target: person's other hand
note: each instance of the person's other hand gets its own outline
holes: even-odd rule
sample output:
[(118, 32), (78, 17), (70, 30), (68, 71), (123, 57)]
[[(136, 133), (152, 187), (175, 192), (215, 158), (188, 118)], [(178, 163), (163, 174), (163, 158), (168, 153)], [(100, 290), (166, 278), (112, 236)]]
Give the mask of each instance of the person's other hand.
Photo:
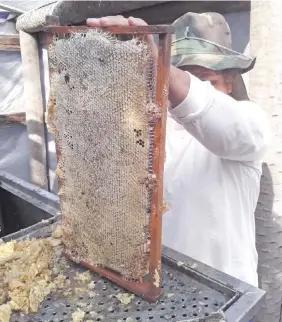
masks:
[[(86, 24), (90, 27), (99, 27), (118, 26), (147, 26), (147, 23), (143, 20), (139, 18), (130, 17), (128, 18), (124, 18), (123, 16), (119, 15), (117, 16), (110, 16), (98, 18), (91, 18), (87, 19)], [(152, 35), (148, 35), (147, 34), (146, 39), (150, 46), (155, 57), (157, 56), (157, 48), (154, 42), (153, 36)]]

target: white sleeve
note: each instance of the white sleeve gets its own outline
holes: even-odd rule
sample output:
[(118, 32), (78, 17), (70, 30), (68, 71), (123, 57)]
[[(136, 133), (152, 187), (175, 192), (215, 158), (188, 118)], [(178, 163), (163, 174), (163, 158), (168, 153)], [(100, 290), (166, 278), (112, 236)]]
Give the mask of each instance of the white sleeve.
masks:
[(210, 151), (219, 157), (236, 161), (253, 161), (262, 159), (270, 140), (270, 132), (267, 117), (263, 110), (254, 103), (247, 101), (238, 102), (231, 97), (218, 91), (208, 82), (204, 82), (190, 74), (191, 80), (189, 93), (182, 103), (174, 108), (169, 110), (172, 117), (179, 123), (183, 125), (185, 129)]

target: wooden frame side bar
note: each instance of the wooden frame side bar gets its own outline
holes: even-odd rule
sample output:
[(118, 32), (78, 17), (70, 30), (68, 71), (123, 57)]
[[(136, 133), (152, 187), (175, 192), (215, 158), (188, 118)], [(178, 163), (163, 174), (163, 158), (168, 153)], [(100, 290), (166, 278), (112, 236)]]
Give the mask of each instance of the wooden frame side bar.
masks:
[(171, 40), (171, 34), (160, 34), (159, 38), (158, 49), (157, 77), (156, 100), (157, 105), (161, 108), (161, 118), (160, 122), (156, 124), (154, 136), (153, 170), (157, 181), (157, 186), (153, 193), (152, 198), (150, 222), (150, 234), (151, 238), (150, 245), (150, 282), (152, 283), (153, 291), (156, 295), (161, 293), (161, 278), (162, 274), (161, 269), (161, 256), (162, 234), (163, 185), (163, 174), (164, 170), (165, 148), (166, 120), (167, 112), (169, 77), (171, 50), (170, 52)]
[(113, 33), (114, 34), (140, 34), (138, 35), (147, 34), (170, 34), (174, 33), (174, 27), (167, 25), (152, 25), (148, 26), (114, 26), (102, 27), (96, 28), (98, 27), (78, 26), (50, 26), (45, 28), (45, 32), (49, 32), (55, 34), (61, 35), (62, 34), (67, 34), (75, 32), (81, 32), (93, 29), (100, 29), (104, 31)]

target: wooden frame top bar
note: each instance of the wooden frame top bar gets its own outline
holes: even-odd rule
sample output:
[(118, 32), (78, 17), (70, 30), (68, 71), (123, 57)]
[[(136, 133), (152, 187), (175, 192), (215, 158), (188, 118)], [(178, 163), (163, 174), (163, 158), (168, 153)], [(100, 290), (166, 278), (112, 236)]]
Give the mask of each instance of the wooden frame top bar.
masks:
[(140, 34), (138, 35), (147, 34), (174, 34), (174, 27), (170, 25), (149, 25), (147, 26), (115, 26), (99, 27), (77, 26), (50, 26), (46, 27), (44, 31), (59, 35), (62, 34), (67, 34), (75, 32), (81, 32), (93, 29), (98, 29), (116, 34)]

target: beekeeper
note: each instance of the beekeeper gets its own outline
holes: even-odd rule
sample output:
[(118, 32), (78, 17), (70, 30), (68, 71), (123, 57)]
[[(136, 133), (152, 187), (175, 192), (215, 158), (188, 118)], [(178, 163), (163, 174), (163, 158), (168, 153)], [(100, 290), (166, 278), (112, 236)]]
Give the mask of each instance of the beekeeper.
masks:
[[(256, 60), (232, 50), (230, 28), (222, 15), (215, 13), (207, 13), (203, 14), (187, 13), (174, 22), (176, 30), (172, 45), (172, 65), (170, 71), (169, 96), (169, 113), (167, 125), (166, 157), (164, 183), (164, 198), (170, 210), (163, 215), (163, 244), (217, 269), (256, 286), (258, 284), (257, 269), (258, 259), (255, 242), (255, 222), (254, 213), (258, 199), (262, 169), (262, 160), (270, 138), (267, 118), (260, 107), (249, 100), (241, 74), (250, 71), (254, 66)], [(88, 26), (129, 25), (147, 25), (143, 20), (131, 17), (127, 19), (121, 16), (87, 19)], [(154, 54), (156, 49), (151, 36), (148, 40), (151, 44)]]

